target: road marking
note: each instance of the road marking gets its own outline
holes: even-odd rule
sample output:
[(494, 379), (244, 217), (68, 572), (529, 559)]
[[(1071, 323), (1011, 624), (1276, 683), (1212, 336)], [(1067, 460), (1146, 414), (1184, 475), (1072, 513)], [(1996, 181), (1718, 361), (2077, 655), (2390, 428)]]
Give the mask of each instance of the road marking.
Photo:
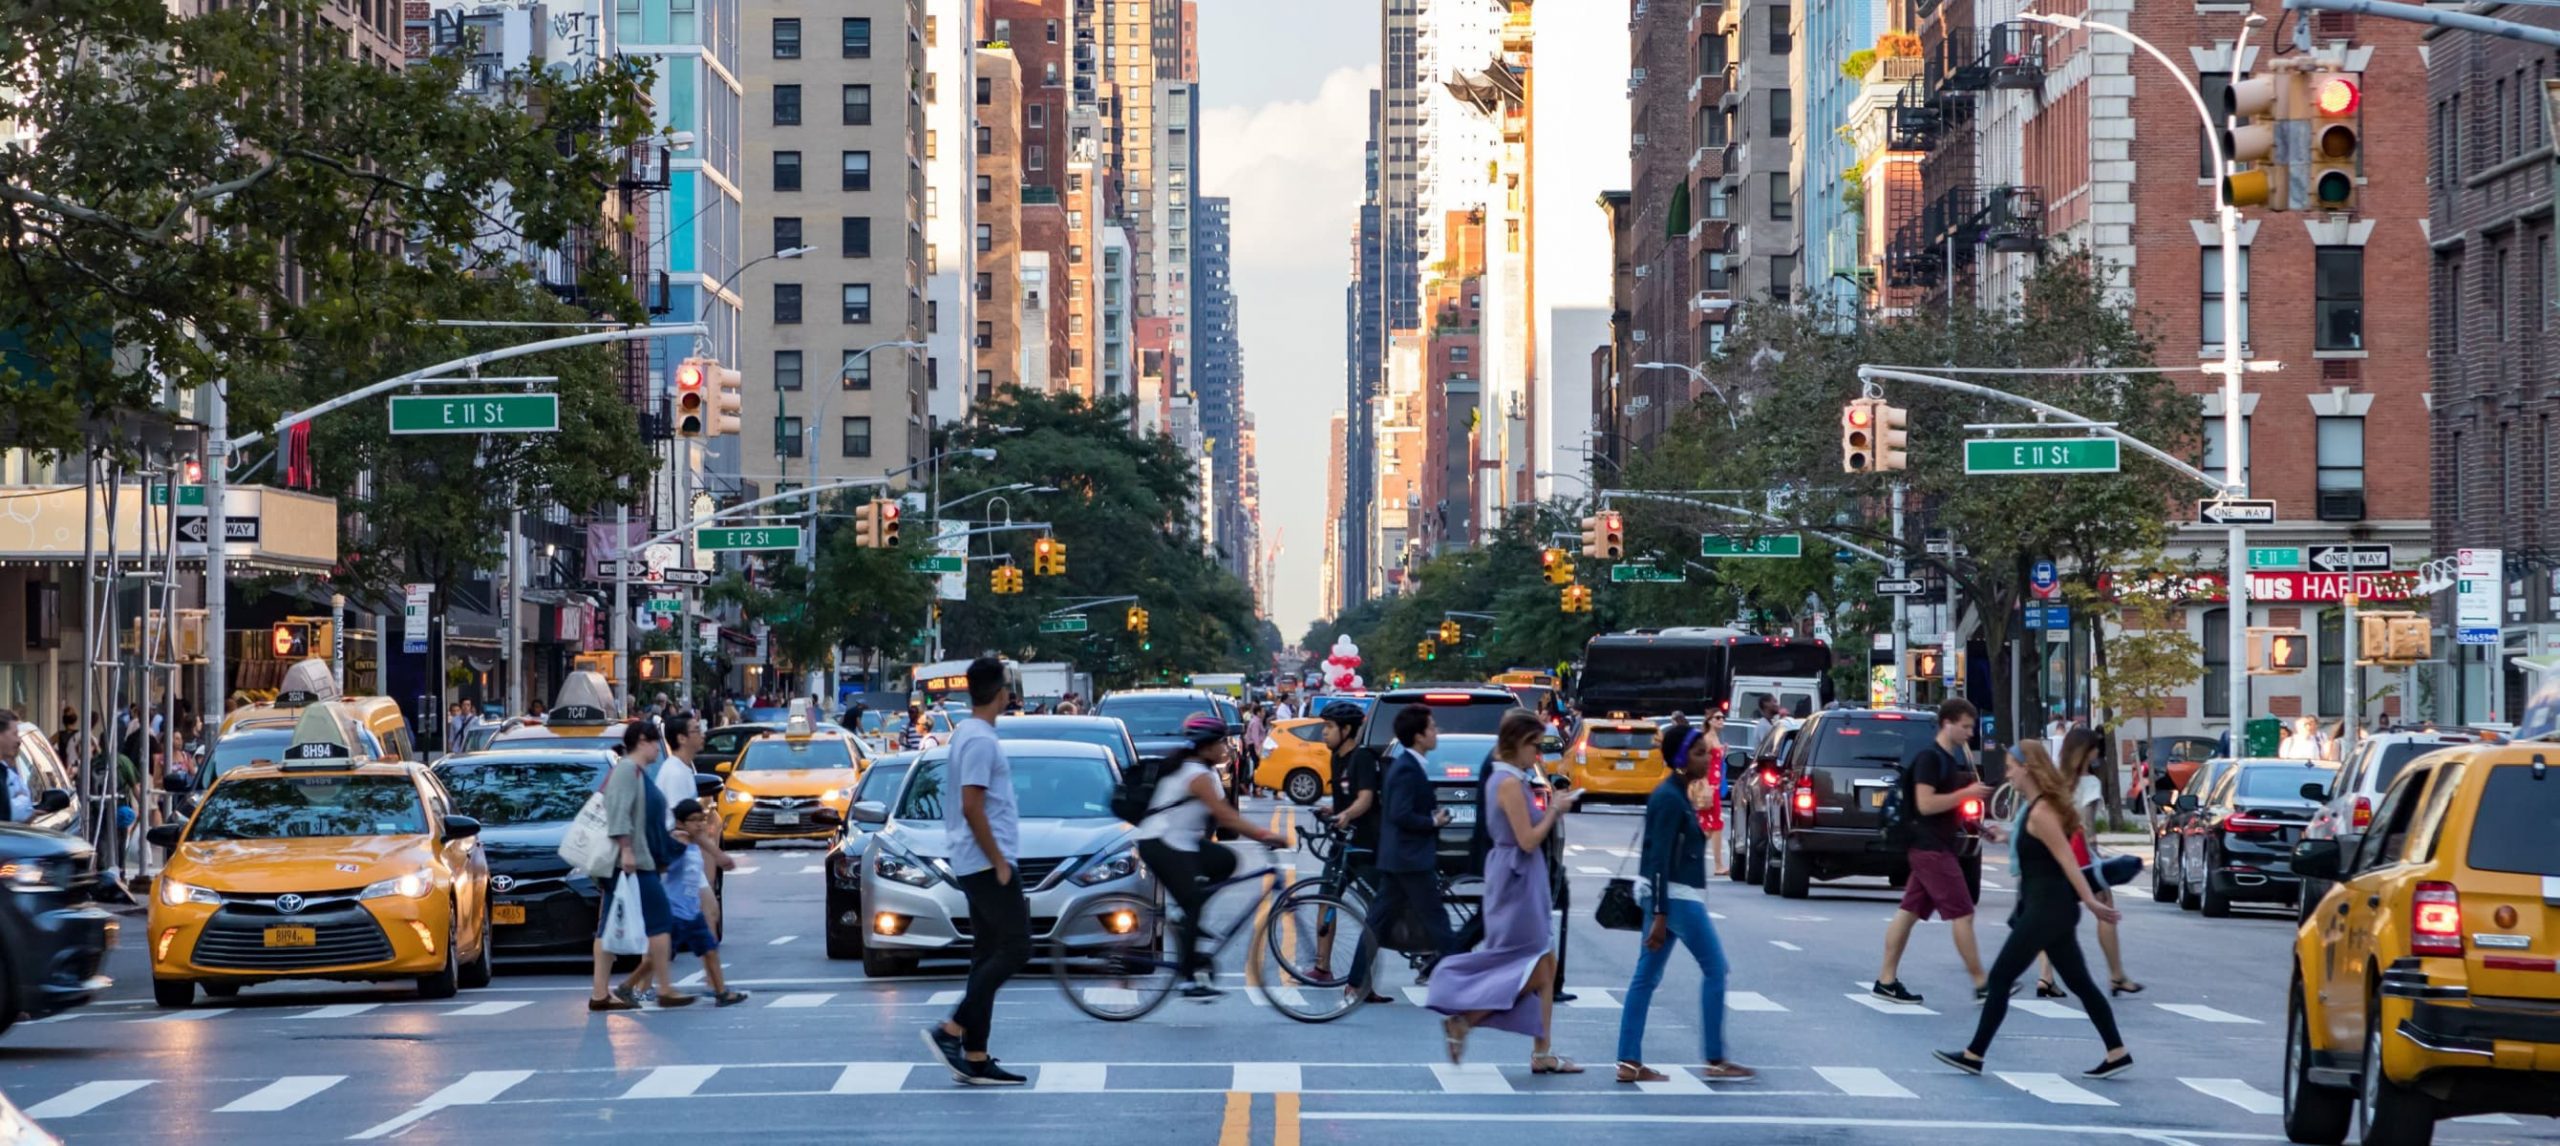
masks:
[(2116, 1103), (2066, 1080), (2056, 1073), (1994, 1071), (1995, 1075), (2003, 1081), (2037, 1098), (2054, 1104), (2114, 1107)]
[(674, 1065), (654, 1068), (621, 1095), (623, 1099), (683, 1098), (691, 1096), (721, 1069), (716, 1065)]
[(1791, 922), (1818, 923), (1830, 921), (1829, 917), (1808, 915), (1789, 915), (1780, 917), (1782, 921)]
[[(1305, 1122), (1394, 1123), (1404, 1122), (1568, 1125), (1594, 1123), (1609, 1127), (1632, 1125), (1703, 1127), (1837, 1128), (1907, 1132), (1918, 1130), (1943, 1132), (1990, 1132), (2037, 1135), (2039, 1140), (2118, 1139), (2152, 1145), (2171, 1135), (2150, 1127), (2114, 1125), (2060, 1125), (2030, 1122), (1971, 1121), (1889, 1118), (1809, 1117), (1798, 1114), (1633, 1114), (1612, 1103), (1576, 1113), (1405, 1111), (1309, 1111), (1302, 1114)], [(2281, 1144), (2282, 1136), (2247, 1131), (2175, 1130), (2176, 1140)]]
[(2268, 1115), (2282, 1113), (2282, 1099), (2254, 1088), (2242, 1080), (2225, 1078), (2179, 1078), (2180, 1082), (2199, 1093), (2229, 1102), (2252, 1114)]
[(1037, 1066), (1036, 1090), (1054, 1092), (1099, 1092), (1104, 1090), (1107, 1070), (1104, 1063), (1044, 1063)]
[(1272, 1093), (1295, 1092), (1303, 1089), (1302, 1074), (1299, 1064), (1288, 1062), (1240, 1062), (1232, 1065), (1231, 1090), (1249, 1093)]
[(1728, 919), (1724, 914), (1710, 911), (1709, 915), (1711, 920), (1720, 921)]
[(1578, 865), (1577, 869), (1581, 874), (1602, 875), (1611, 874), (1612, 869), (1604, 866)]
[(2186, 1017), (2210, 1023), (2227, 1024), (2261, 1025), (2261, 1021), (2202, 1005), (2157, 1003), (2156, 1006), (2163, 1010)]
[(1679, 1066), (1671, 1066), (1665, 1073), (1667, 1078), (1657, 1081), (1646, 1081), (1635, 1084), (1640, 1092), (1650, 1094), (1701, 1095), (1713, 1093), (1702, 1079), (1688, 1068)]
[(186, 1022), (198, 1022), (231, 1013), (237, 1008), (207, 1008), (199, 1009), (175, 1010), (143, 1018), (124, 1020), (130, 1023)]
[(1279, 1005), (1294, 1011), (1302, 1011), (1309, 1007), (1309, 1002), (1302, 988), (1283, 986), (1246, 991), (1247, 996), (1255, 1006)]
[(347, 1075), (298, 1075), (283, 1077), (224, 1106), (217, 1108), (216, 1112), (271, 1112), (284, 1110), (343, 1081)]
[(1786, 1012), (1788, 1008), (1757, 992), (1743, 991), (1729, 991), (1726, 996), (1727, 1010), (1739, 1012)]
[(825, 870), (823, 864), (811, 864), (802, 866), (796, 874), (805, 875), (822, 874)]
[(475, 1071), (440, 1090), (407, 1111), (352, 1136), (354, 1140), (378, 1139), (390, 1135), (447, 1107), (488, 1104), (508, 1090), (531, 1077), (535, 1072), (527, 1070)]
[(1912, 1098), (1917, 1096), (1906, 1088), (1892, 1081), (1882, 1070), (1865, 1067), (1844, 1067), (1818, 1066), (1811, 1069), (1846, 1096), (1857, 1097)]
[(1572, 987), (1570, 992), (1577, 997), (1563, 1005), (1571, 1008), (1594, 1009), (1618, 1009), (1623, 1005), (1613, 998), (1608, 988), (1586, 987)]
[(2013, 1001), (2011, 1006), (2015, 1009), (2047, 1018), (2064, 1019), (2082, 1019), (2086, 1017), (2082, 1011), (2056, 1001), (2039, 999)]
[(1803, 948), (1790, 942), (1782, 940), (1770, 940), (1772, 944), (1780, 949), (1792, 952), (1800, 952)]
[(782, 935), (769, 941), (768, 946), (777, 946), (790, 943), (797, 939), (798, 935)]
[(1251, 1097), (1243, 1092), (1229, 1091), (1226, 1095), (1219, 1146), (1250, 1146)]
[(498, 1000), (471, 1004), (447, 1013), (455, 1017), (479, 1017), (505, 1014), (531, 1005), (529, 1001), (517, 1000)]
[(1515, 1091), (1496, 1066), (1488, 1063), (1458, 1064), (1434, 1063), (1429, 1066), (1445, 1094), (1509, 1094)]
[(745, 875), (757, 873), (761, 870), (760, 866), (754, 865), (740, 865), (730, 870), (729, 875)]
[(966, 994), (965, 990), (953, 989), (936, 991), (927, 1000), (927, 1005), (940, 1006), (955, 1006), (963, 1000)]
[(335, 1019), (353, 1017), (376, 1009), (382, 1005), (378, 1003), (358, 1003), (356, 1004), (337, 1004), (320, 1006), (303, 1013), (285, 1017), (298, 1020)]
[(859, 1062), (846, 1064), (831, 1089), (832, 1094), (863, 1094), (894, 1093), (902, 1090), (914, 1064), (905, 1062)]
[(1845, 996), (1852, 1001), (1881, 1013), (1900, 1015), (1934, 1015), (1938, 1012), (1923, 1005), (1895, 1003), (1876, 996), (1868, 992), (1850, 992)]
[(821, 1007), (835, 997), (834, 993), (796, 993), (777, 996), (767, 1005), (771, 1008), (790, 1009), (805, 1009)]
[(1300, 1119), (1301, 1096), (1293, 1092), (1284, 1092), (1274, 1095), (1274, 1129), (1273, 1146), (1301, 1146)]
[(1423, 986), (1407, 986), (1402, 989), (1402, 993), (1407, 1002), (1416, 1006), (1428, 1006), (1429, 996), (1428, 988)]
[(2515, 1126), (2521, 1124), (2515, 1119), (2502, 1114), (2484, 1114), (2457, 1118), (2450, 1120), (2456, 1122), (2474, 1124)]
[(55, 1097), (26, 1108), (23, 1113), (34, 1119), (62, 1118), (80, 1115), (116, 1099), (151, 1085), (151, 1080), (100, 1080), (81, 1084)]

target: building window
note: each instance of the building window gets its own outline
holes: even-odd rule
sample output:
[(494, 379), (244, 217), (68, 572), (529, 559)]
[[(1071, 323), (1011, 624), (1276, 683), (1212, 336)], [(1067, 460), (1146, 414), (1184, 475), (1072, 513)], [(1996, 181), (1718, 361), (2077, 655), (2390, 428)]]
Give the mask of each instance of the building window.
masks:
[(981, 76), (975, 79), (975, 102), (981, 106), (986, 106), (992, 103), (992, 77)]
[(982, 399), (992, 396), (993, 373), (988, 370), (978, 370), (976, 374), (976, 396)]
[(1060, 79), (1060, 72), (1058, 63), (1054, 61), (1046, 61), (1043, 66), (1043, 81), (1046, 86), (1057, 86)]
[(975, 129), (977, 155), (991, 155), (993, 151), (992, 131), (989, 127), (981, 126)]
[(2229, 658), (2229, 641), (2230, 609), (2207, 610), (2203, 615), (2201, 643), (2204, 672), (2201, 683), (2203, 691), (2202, 708), (2205, 718), (2230, 718), (2231, 664)]
[(2365, 434), (2364, 419), (2360, 417), (2321, 417), (2316, 420), (2316, 487), (2325, 505), (2331, 493), (2361, 494), (2365, 488)]
[(872, 124), (872, 90), (869, 84), (848, 84), (841, 87), (843, 125), (864, 126)]
[[(2207, 350), (2216, 350), (2224, 344), (2223, 262), (2218, 248), (2201, 248), (2201, 296), (2200, 313), (2202, 341)], [(2244, 246), (2238, 250), (2239, 264), (2238, 304), (2240, 345), (2245, 349), (2249, 343), (2248, 306), (2250, 249)]]
[(776, 217), (773, 222), (773, 249), (776, 254), (802, 246), (802, 220), (797, 217)]
[(1708, 339), (1708, 355), (1721, 358), (1727, 340), (1728, 326), (1722, 323), (1709, 324), (1706, 328)]
[(1767, 9), (1768, 31), (1768, 52), (1782, 59), (1792, 51), (1791, 10), (1786, 6), (1775, 6)]
[(1082, 264), (1085, 260), (1085, 248), (1079, 244), (1071, 244), (1069, 248), (1068, 257), (1069, 264)]
[(1768, 186), (1770, 201), (1770, 217), (1777, 221), (1789, 221), (1793, 219), (1792, 193), (1788, 173), (1784, 171), (1776, 171), (1768, 174)]
[(976, 250), (981, 253), (992, 252), (992, 227), (988, 224), (977, 224), (975, 228), (975, 240)]
[(772, 124), (780, 126), (800, 125), (801, 121), (801, 90), (799, 84), (776, 85), (774, 92)]
[(990, 42), (999, 43), (1009, 43), (1011, 38), (1011, 19), (999, 18), (993, 21), (993, 32)]
[(1026, 166), (1028, 170), (1036, 172), (1045, 170), (1045, 145), (1034, 143), (1027, 147)]
[(992, 180), (990, 176), (982, 175), (976, 177), (976, 202), (983, 204), (992, 203)]
[(1773, 256), (1769, 263), (1770, 271), (1769, 296), (1776, 301), (1784, 302), (1791, 301), (1796, 261), (1793, 256)]
[(841, 157), (841, 188), (845, 191), (868, 191), (871, 187), (871, 154), (866, 151), (845, 151)]
[(1713, 291), (1727, 291), (1731, 289), (1731, 278), (1727, 255), (1720, 251), (1711, 251), (1706, 253), (1701, 281), (1702, 289)]
[[(2227, 72), (2203, 72), (2198, 77), (2198, 88), (2208, 108), (2221, 108), (2231, 80), (2231, 74)], [(2218, 141), (2205, 134), (2203, 127), (2199, 125), (2199, 151), (2198, 178), (2210, 180), (2220, 177), (2217, 168)]]
[(870, 361), (870, 353), (860, 350), (845, 350), (842, 355), (840, 373), (840, 384), (842, 389), (850, 391), (869, 391), (872, 387), (872, 367)]
[(1046, 117), (1045, 104), (1033, 102), (1026, 109), (1026, 124), (1029, 129), (1036, 130), (1046, 129)]
[(2506, 248), (2500, 247), (2495, 251), (2493, 277), (2488, 293), (2493, 313), (2497, 341), (2504, 342), (2510, 339), (2509, 309), (2507, 296), (2509, 287), (2509, 254)]
[(2344, 611), (2340, 609), (2321, 609), (2317, 623), (2317, 715), (2324, 717), (2338, 717), (2345, 713), (2346, 668), (2345, 664)]
[(804, 457), (804, 431), (802, 418), (795, 416), (778, 416), (774, 421), (775, 451), (777, 457), (794, 459)]
[(980, 301), (992, 301), (994, 275), (989, 272), (978, 272), (975, 277), (974, 287), (976, 296)]
[(871, 231), (871, 219), (867, 217), (843, 217), (841, 221), (841, 258), (868, 258), (872, 254)]
[(776, 191), (795, 192), (801, 190), (801, 153), (797, 151), (776, 151), (773, 161), (773, 184)]
[(872, 419), (867, 416), (852, 416), (842, 418), (842, 456), (849, 458), (869, 458), (872, 454)]
[(2364, 290), (2364, 253), (2361, 247), (2318, 247), (2315, 257), (2315, 351), (2353, 351), (2362, 349), (2362, 305)]
[(1464, 345), (1453, 345), (1449, 350), (1447, 358), (1450, 363), (1464, 363), (1469, 361), (1471, 357), (1470, 348)]
[(842, 36), (841, 52), (842, 58), (855, 59), (870, 58), (872, 50), (872, 23), (869, 17), (849, 17), (842, 20)]
[(773, 321), (778, 324), (799, 324), (802, 320), (802, 286), (796, 283), (777, 283), (774, 287)]
[(847, 324), (867, 324), (871, 322), (871, 290), (869, 284), (843, 284), (842, 289), (842, 323)]
[(2530, 327), (2537, 331), (2548, 331), (2550, 323), (2551, 300), (2549, 291), (2552, 272), (2552, 266), (2549, 234), (2536, 236), (2535, 261), (2532, 271), (2533, 290), (2531, 296), (2533, 315)]
[(929, 129), (925, 134), (925, 152), (927, 160), (930, 161), (938, 158), (938, 130)]
[[(2199, 465), (2208, 475), (2218, 477), (2224, 474), (2229, 461), (2224, 454), (2225, 419), (2218, 415), (2210, 415), (2204, 418), (2202, 425), (2203, 450)], [(2251, 419), (2244, 417), (2242, 421), (2242, 440), (2239, 459), (2241, 478), (2245, 485), (2249, 482), (2252, 449), (2250, 440), (2253, 434)]]
[(1723, 36), (1709, 35), (1701, 38), (1698, 44), (1701, 74), (1720, 78), (1726, 69), (1730, 55), (1728, 42)]
[(1713, 220), (1729, 220), (1731, 208), (1731, 198), (1729, 189), (1720, 179), (1711, 181), (1706, 184), (1706, 217)]
[(772, 56), (776, 59), (798, 59), (801, 55), (801, 21), (796, 18), (782, 18), (773, 20), (772, 31)]
[(803, 387), (803, 352), (799, 350), (778, 350), (774, 352), (773, 373), (775, 388), (781, 391), (800, 391)]
[(1788, 138), (1792, 131), (1792, 116), (1791, 93), (1787, 88), (1772, 88), (1768, 96), (1768, 125), (1771, 136), (1778, 139)]
[(992, 321), (982, 321), (976, 324), (975, 346), (979, 349), (992, 349), (994, 342), (994, 326)]

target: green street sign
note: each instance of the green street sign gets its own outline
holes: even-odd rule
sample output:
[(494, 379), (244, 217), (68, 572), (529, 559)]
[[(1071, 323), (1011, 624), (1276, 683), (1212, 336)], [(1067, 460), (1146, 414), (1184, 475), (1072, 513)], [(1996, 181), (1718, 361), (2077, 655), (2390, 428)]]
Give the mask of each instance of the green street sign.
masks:
[(1803, 556), (1803, 540), (1801, 534), (1766, 534), (1752, 538), (1712, 535), (1702, 536), (1700, 556), (1710, 558), (1793, 558)]
[(2252, 547), (2247, 550), (2247, 568), (2256, 571), (2298, 571), (2305, 569), (2305, 559), (2302, 547)]
[[(180, 486), (178, 497), (180, 506), (199, 507), (206, 505), (205, 487), (199, 484)], [(169, 505), (169, 485), (155, 484), (148, 487), (150, 505), (157, 507)]]
[(956, 555), (939, 555), (910, 559), (910, 567), (913, 572), (932, 574), (958, 574), (966, 572), (965, 557)]
[(662, 614), (673, 615), (682, 613), (683, 605), (681, 598), (675, 597), (654, 597), (646, 602), (647, 611), (652, 614)]
[(754, 526), (750, 527), (707, 527), (700, 529), (697, 535), (699, 548), (710, 551), (731, 551), (797, 549), (801, 545), (802, 532), (800, 526)]
[(1966, 440), (1965, 444), (1965, 471), (1969, 474), (2112, 473), (2121, 470), (2121, 445), (2111, 438), (2003, 438)]
[(395, 435), (423, 434), (536, 433), (559, 430), (559, 397), (554, 394), (492, 394), (478, 394), (393, 396), (389, 401), (389, 432)]
[(1069, 634), (1086, 632), (1088, 628), (1087, 618), (1080, 614), (1040, 620), (1038, 631), (1042, 634)]
[(1649, 564), (1622, 563), (1613, 565), (1610, 570), (1610, 581), (1617, 583), (1686, 583), (1687, 576), (1684, 570), (1671, 570), (1661, 569)]

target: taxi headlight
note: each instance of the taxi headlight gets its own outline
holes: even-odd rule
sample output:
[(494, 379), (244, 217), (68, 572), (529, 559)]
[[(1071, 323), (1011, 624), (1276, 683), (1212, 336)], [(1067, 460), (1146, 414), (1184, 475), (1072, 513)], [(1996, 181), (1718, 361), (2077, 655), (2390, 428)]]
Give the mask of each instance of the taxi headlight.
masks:
[(218, 905), (222, 902), (220, 895), (211, 889), (185, 883), (164, 874), (158, 881), (158, 897), (163, 904), (174, 906), (189, 903), (198, 903)]
[(366, 900), (391, 897), (422, 898), (426, 896), (431, 887), (431, 880), (421, 871), (411, 871), (400, 876), (375, 882), (364, 889), (359, 898)]
[(1134, 847), (1124, 847), (1082, 867), (1072, 878), (1075, 883), (1082, 886), (1091, 886), (1132, 876), (1139, 870), (1140, 862)]
[(884, 848), (874, 861), (874, 871), (883, 878), (915, 887), (932, 887), (939, 879), (938, 874), (929, 866), (911, 857)]

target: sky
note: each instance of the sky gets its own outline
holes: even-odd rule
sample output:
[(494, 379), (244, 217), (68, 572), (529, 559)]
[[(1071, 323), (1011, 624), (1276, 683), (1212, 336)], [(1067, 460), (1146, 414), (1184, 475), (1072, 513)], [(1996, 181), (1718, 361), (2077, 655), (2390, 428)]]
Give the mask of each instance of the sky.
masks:
[[(1344, 303), (1362, 183), (1368, 93), (1379, 77), (1378, 0), (1202, 0), (1199, 40), (1203, 95), (1201, 193), (1232, 199), (1233, 266), (1244, 358), (1244, 404), (1257, 421), (1264, 543), (1282, 542), (1271, 612), (1284, 637), (1294, 641), (1318, 615), (1330, 417), (1343, 408), (1346, 376)], [(1608, 234), (1595, 202), (1600, 189), (1625, 185), (1627, 170), (1624, 83), (1627, 49), (1624, 0), (1544, 0), (1537, 6), (1539, 259), (1541, 305), (1607, 305)]]

